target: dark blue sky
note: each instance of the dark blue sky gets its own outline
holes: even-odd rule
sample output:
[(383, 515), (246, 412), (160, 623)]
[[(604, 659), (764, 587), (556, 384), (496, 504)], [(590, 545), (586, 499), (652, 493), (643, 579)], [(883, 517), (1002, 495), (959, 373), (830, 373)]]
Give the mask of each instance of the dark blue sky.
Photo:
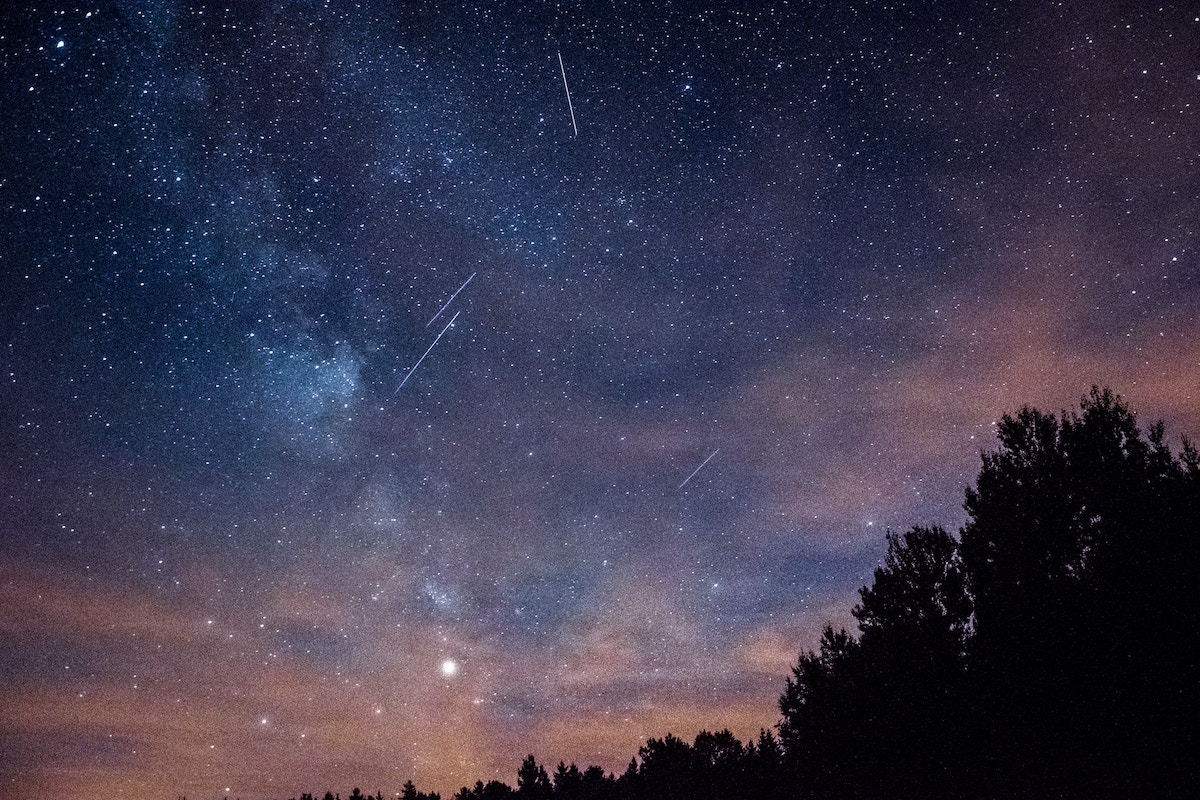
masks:
[(270, 797), (355, 785), (451, 791), (478, 778), (511, 779), (523, 754), (621, 769), (645, 737), (728, 727), (743, 738), (773, 724), (786, 670), (827, 621), (843, 625), (892, 528), (962, 522), (961, 500), (1000, 415), (1027, 403), (1052, 411), (1074, 405), (1093, 383), (1108, 385), (1172, 433), (1200, 433), (1200, 266), (1197, 255), (1200, 20), (1182, 5), (869, 3), (691, 4), (488, 4), (464, 11), (425, 3), (128, 3), (4, 13), (0, 21), (0, 375), (0, 628), (4, 636), (0, 776), (34, 794), (75, 797), (164, 795)]

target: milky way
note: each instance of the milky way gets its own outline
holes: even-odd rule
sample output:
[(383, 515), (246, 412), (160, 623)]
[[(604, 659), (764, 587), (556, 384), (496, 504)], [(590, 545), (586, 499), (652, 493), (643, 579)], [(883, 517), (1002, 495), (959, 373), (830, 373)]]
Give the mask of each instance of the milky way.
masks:
[(3, 388), (0, 400), (0, 774), (7, 794), (54, 797), (286, 798), (302, 791), (398, 790), (405, 780), (442, 793), (492, 776), (511, 783), (524, 754), (621, 771), (646, 737), (728, 728), (744, 739), (773, 724), (785, 674), (826, 622), (848, 626), (855, 593), (883, 554), (885, 530), (964, 521), (961, 501), (1000, 414), (1028, 403), (1052, 411), (1073, 406), (1094, 382), (1119, 391), (1146, 422), (1164, 418), (1170, 434), (1200, 434), (1200, 156), (1200, 19), (1182, 5), (858, 3), (700, 4), (526, 3), (460, 10), (420, 3), (127, 3), (34, 11), (0, 17), (0, 322)]

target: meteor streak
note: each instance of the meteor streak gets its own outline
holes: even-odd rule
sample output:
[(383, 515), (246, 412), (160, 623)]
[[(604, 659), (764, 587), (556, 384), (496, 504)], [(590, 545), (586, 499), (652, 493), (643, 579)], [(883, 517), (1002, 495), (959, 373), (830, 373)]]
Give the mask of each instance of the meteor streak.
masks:
[(426, 351), (410, 369), (394, 392), (393, 397), (397, 394), (411, 376), (436, 345), (440, 339), (454, 323), (461, 311), (455, 313), (451, 319), (441, 331)]
[(573, 107), (565, 73), (565, 68), (560, 51), (558, 57), (568, 104), (574, 135), (578, 137), (578, 129), (576, 123)]
[(678, 489), (682, 489), (719, 451), (719, 448), (717, 448), (679, 485)]
[(441, 308), (434, 314), (425, 327), (427, 328), (446, 310), (456, 297), (471, 281), (477, 273), (473, 272), (463, 284), (455, 291)]

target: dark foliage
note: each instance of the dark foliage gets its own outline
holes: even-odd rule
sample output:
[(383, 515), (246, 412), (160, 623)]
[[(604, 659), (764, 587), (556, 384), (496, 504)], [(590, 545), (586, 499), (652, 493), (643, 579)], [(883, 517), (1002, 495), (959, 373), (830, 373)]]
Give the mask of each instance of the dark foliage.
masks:
[(1094, 390), (1077, 414), (1063, 414), (1060, 419), (1028, 409), (1000, 423), (1001, 450), (985, 456), (977, 487), (966, 492), (969, 521), (961, 536), (962, 557), (970, 582), (975, 621), (971, 645), (973, 714), (990, 722), (975, 768), (990, 784), (1015, 797), (1045, 786), (1060, 792), (1122, 797), (1172, 794), (1190, 776), (1194, 740), (1196, 603), (1189, 595), (1196, 578), (1200, 473), (1190, 444), (1176, 460), (1164, 442), (1161, 424), (1142, 437), (1133, 415), (1111, 392)]
[[(744, 745), (728, 731), (700, 733), (691, 745), (669, 734), (663, 739), (650, 739), (641, 749), (625, 773), (618, 777), (594, 765), (581, 770), (574, 764), (559, 763), (552, 776), (532, 755), (525, 757), (518, 770), (516, 790), (501, 781), (476, 782), (473, 787), (464, 787), (453, 795), (454, 800), (519, 800), (524, 797), (538, 797), (547, 800), (656, 800), (667, 797), (698, 798), (709, 800), (744, 797), (765, 800), (783, 796), (777, 791), (783, 780), (783, 751), (777, 738), (764, 729), (756, 742)], [(420, 793), (410, 781), (405, 783), (400, 795), (403, 800), (440, 800), (438, 795)], [(348, 800), (368, 800), (356, 788)], [(341, 800), (330, 793), (325, 800)], [(303, 795), (301, 800), (311, 800), (311, 795)]]
[(815, 797), (1129, 798), (1186, 796), (1195, 784), (1196, 604), (1188, 594), (1197, 577), (1200, 471), (1195, 450), (1187, 442), (1177, 459), (1164, 442), (1161, 424), (1142, 434), (1129, 408), (1109, 392), (1094, 389), (1076, 414), (1049, 415), (1027, 408), (999, 423), (1000, 450), (985, 455), (976, 487), (966, 490), (967, 523), (957, 538), (937, 529), (915, 528), (900, 537), (889, 533), (887, 558), (854, 611), (862, 635), (826, 630), (817, 652), (802, 655), (781, 699), (783, 745), (800, 794)]
[[(497, 781), (459, 790), (453, 800), (740, 800), (914, 798), (1180, 798), (1193, 796), (1197, 782), (1197, 603), (1191, 595), (1200, 573), (1200, 455), (1186, 440), (1178, 457), (1165, 445), (1161, 423), (1142, 433), (1129, 409), (1107, 390), (1094, 389), (1077, 412), (1053, 416), (1027, 408), (1000, 421), (998, 451), (985, 454), (977, 483), (966, 491), (967, 523), (956, 537), (937, 527), (887, 534), (887, 555), (854, 609), (859, 635), (826, 627), (816, 652), (802, 653), (780, 699), (779, 738), (766, 731), (745, 746), (727, 731), (700, 733), (691, 745), (672, 735), (647, 741), (620, 777), (560, 762), (552, 777), (530, 754), (518, 769), (517, 790)], [(440, 800), (417, 792), (409, 782), (402, 800)]]

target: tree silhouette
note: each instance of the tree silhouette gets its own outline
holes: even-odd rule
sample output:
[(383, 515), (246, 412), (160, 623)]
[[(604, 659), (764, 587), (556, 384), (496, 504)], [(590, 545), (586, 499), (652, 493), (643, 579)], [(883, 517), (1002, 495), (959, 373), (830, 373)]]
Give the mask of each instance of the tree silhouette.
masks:
[(553, 787), (544, 767), (537, 763), (534, 755), (530, 754), (525, 759), (518, 770), (517, 779), (517, 793), (522, 800), (547, 800), (553, 793)]
[(889, 533), (887, 557), (854, 610), (861, 637), (826, 629), (818, 651), (802, 654), (780, 700), (780, 737), (800, 792), (819, 797), (1182, 797), (1195, 784), (1196, 604), (1190, 594), (1197, 572), (1200, 457), (1186, 440), (1180, 457), (1173, 456), (1158, 424), (1143, 436), (1131, 411), (1112, 393), (1094, 388), (1076, 413), (1053, 416), (1027, 408), (999, 423), (1000, 450), (985, 454), (976, 486), (966, 491), (967, 522), (958, 539), (937, 528), (914, 528), (901, 537)]
[(879, 775), (885, 782), (875, 788), (894, 797), (928, 797), (953, 796), (959, 789), (965, 715), (962, 700), (966, 670), (966, 650), (970, 624), (971, 604), (956, 540), (941, 528), (914, 527), (902, 536), (887, 534), (888, 548), (884, 564), (875, 570), (873, 586), (860, 589), (861, 602), (852, 610), (860, 629), (858, 705), (869, 716), (857, 745), (862, 754), (858, 766), (865, 775)]
[(713, 733), (701, 731), (692, 744), (690, 773), (693, 777), (693, 797), (714, 800), (738, 796), (746, 787), (746, 752), (737, 738), (728, 729)]
[(560, 760), (552, 778), (553, 788), (553, 795), (556, 800), (581, 800), (583, 788), (583, 775), (573, 762), (569, 767)]
[(741, 792), (730, 793), (732, 797), (745, 797), (757, 800), (775, 800), (794, 796), (794, 789), (784, 768), (784, 753), (779, 741), (770, 731), (760, 730), (757, 741), (748, 743), (745, 748), (741, 768)]
[(491, 780), (486, 784), (477, 780), (473, 788), (464, 787), (454, 795), (455, 800), (511, 800), (514, 794), (513, 789), (503, 782)]
[(864, 715), (858, 711), (859, 686), (858, 641), (844, 630), (836, 631), (826, 625), (817, 651), (803, 654), (793, 669), (780, 702), (781, 719), (779, 729), (789, 767), (795, 772), (800, 783), (814, 792), (831, 798), (849, 796), (856, 765), (858, 742), (864, 723)]
[(1176, 460), (1164, 442), (1161, 423), (1142, 436), (1133, 413), (1111, 392), (1094, 388), (1077, 413), (1063, 413), (1061, 419), (1027, 408), (999, 423), (1000, 451), (986, 455), (976, 488), (967, 490), (968, 522), (962, 533), (962, 552), (974, 604), (973, 662), (978, 713), (994, 722), (981, 770), (988, 782), (1017, 795), (1036, 787), (1085, 788), (1095, 796), (1123, 796), (1147, 790), (1146, 780), (1161, 779), (1171, 786), (1181, 777), (1178, 743), (1195, 736), (1179, 711), (1195, 706), (1193, 657), (1196, 634), (1194, 602), (1188, 587), (1197, 576), (1197, 476), (1195, 452), (1186, 442), (1182, 457)]
[(582, 800), (602, 800), (606, 798), (615, 796), (616, 781), (611, 774), (606, 775), (601, 767), (593, 765), (582, 771), (581, 796)]

